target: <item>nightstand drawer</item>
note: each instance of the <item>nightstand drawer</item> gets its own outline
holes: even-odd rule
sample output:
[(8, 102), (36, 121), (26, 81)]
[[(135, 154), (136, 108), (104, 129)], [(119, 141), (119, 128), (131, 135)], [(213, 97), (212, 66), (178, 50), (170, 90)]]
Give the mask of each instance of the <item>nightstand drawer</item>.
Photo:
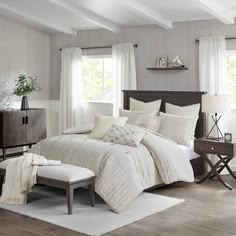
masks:
[(195, 142), (194, 149), (195, 152), (200, 153), (209, 153), (223, 155), (232, 155), (233, 157), (234, 153), (233, 146), (231, 145), (216, 143), (210, 143), (212, 144), (200, 142)]

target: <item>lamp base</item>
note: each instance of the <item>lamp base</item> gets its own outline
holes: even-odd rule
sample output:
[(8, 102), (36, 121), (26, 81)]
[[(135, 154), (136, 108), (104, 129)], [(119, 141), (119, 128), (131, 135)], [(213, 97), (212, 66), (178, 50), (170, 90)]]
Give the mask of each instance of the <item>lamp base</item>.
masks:
[(209, 136), (205, 138), (207, 139), (217, 141), (223, 141), (224, 139), (220, 137), (217, 137)]
[[(211, 116), (214, 122), (214, 124), (210, 131), (209, 132), (206, 137), (208, 139), (216, 140), (219, 141), (223, 139), (223, 135), (218, 125), (219, 121), (221, 118), (221, 116), (218, 117), (218, 115), (216, 112), (214, 116), (213, 115)], [(217, 137), (214, 137), (210, 136), (210, 135), (214, 129), (215, 127), (217, 132)]]

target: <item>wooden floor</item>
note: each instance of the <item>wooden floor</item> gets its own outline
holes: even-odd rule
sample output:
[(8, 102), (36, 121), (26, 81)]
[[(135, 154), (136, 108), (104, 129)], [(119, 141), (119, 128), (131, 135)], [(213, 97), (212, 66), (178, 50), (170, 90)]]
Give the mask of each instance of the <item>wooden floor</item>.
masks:
[[(185, 203), (180, 204), (164, 211), (146, 218), (105, 235), (107, 236), (122, 236), (126, 235), (131, 236), (153, 236), (151, 235), (165, 236), (231, 236), (236, 235), (236, 192), (234, 191), (227, 190), (215, 180), (216, 181), (209, 181), (201, 185), (178, 183), (152, 192), (167, 196), (181, 198), (186, 200)], [(63, 228), (46, 223), (0, 209), (0, 236), (78, 236), (83, 234), (64, 229)], [(236, 190), (236, 181), (232, 180), (229, 176), (225, 176), (225, 178)]]

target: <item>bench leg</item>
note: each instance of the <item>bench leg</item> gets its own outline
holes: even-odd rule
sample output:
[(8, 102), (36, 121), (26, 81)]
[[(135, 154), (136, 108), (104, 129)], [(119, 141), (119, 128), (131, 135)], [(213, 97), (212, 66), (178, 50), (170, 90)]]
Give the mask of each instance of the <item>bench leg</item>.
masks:
[(74, 190), (73, 186), (69, 185), (66, 189), (67, 201), (68, 210), (68, 214), (70, 215), (72, 214), (73, 202)]
[(2, 148), (2, 157), (4, 161), (6, 158), (6, 149), (4, 148)]
[(89, 186), (89, 192), (91, 204), (91, 207), (94, 207), (95, 205), (95, 193), (94, 195), (95, 189), (95, 185), (93, 181)]
[(0, 178), (0, 197), (2, 194), (2, 189), (4, 181), (4, 176), (1, 175)]

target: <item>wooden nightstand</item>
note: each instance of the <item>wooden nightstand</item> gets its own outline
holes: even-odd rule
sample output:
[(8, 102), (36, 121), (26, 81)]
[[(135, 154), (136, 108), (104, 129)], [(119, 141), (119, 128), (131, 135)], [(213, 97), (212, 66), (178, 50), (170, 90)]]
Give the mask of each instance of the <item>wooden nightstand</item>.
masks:
[[(208, 179), (213, 179), (211, 178), (217, 177), (220, 182), (227, 188), (231, 190), (232, 190), (232, 187), (222, 180), (220, 173), (226, 168), (230, 174), (236, 180), (236, 176), (233, 172), (228, 164), (236, 155), (236, 143), (234, 142), (228, 142), (211, 140), (211, 139), (202, 138), (200, 139), (196, 139), (194, 142), (194, 152), (199, 153), (210, 167), (211, 168), (209, 172), (199, 181), (197, 182), (198, 184), (203, 182)], [(208, 158), (207, 154), (212, 154), (218, 156), (219, 159), (215, 164)]]

